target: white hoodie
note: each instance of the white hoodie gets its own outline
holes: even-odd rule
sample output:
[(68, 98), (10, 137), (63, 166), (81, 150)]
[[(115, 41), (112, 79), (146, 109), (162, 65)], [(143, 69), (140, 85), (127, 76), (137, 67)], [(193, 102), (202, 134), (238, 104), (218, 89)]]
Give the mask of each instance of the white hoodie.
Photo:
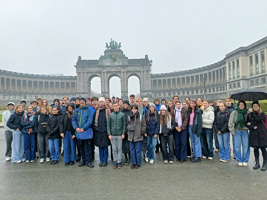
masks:
[(12, 132), (13, 130), (8, 127), (7, 128), (7, 123), (9, 119), (9, 118), (14, 111), (15, 110), (9, 111), (11, 110), (8, 110), (4, 112), (2, 118), (2, 122), (5, 129), (6, 130), (8, 130)]
[(214, 108), (210, 106), (206, 109), (205, 111), (203, 107), (202, 123), (203, 121), (202, 126), (204, 128), (212, 129), (213, 127), (214, 117), (215, 119), (214, 112)]

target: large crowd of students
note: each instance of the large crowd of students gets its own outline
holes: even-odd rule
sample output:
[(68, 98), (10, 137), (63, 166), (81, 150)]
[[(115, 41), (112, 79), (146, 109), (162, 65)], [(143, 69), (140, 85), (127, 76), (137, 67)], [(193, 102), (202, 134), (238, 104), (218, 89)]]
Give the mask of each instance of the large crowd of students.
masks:
[[(6, 160), (15, 163), (34, 163), (38, 157), (40, 163), (49, 163), (54, 165), (58, 163), (60, 155), (64, 156), (64, 166), (73, 165), (78, 162), (78, 166), (94, 167), (95, 153), (95, 145), (99, 150), (99, 167), (105, 167), (108, 163), (109, 152), (108, 148), (111, 144), (111, 156), (113, 168), (121, 169), (122, 165), (130, 163), (131, 169), (138, 169), (141, 165), (143, 160), (148, 163), (155, 164), (155, 153), (161, 151), (164, 164), (172, 164), (176, 161), (182, 163), (190, 159), (194, 163), (200, 162), (204, 159), (213, 160), (215, 152), (219, 153), (219, 161), (225, 163), (229, 162), (232, 149), (238, 166), (247, 166), (250, 158), (250, 147), (254, 147), (255, 164), (252, 169), (260, 169), (266, 172), (267, 162), (267, 121), (258, 101), (252, 103), (251, 108), (247, 108), (246, 101), (240, 100), (235, 107), (230, 98), (223, 100), (217, 100), (215, 105), (210, 101), (199, 98), (195, 100), (188, 97), (181, 102), (176, 95), (168, 102), (164, 99), (155, 98), (152, 103), (146, 98), (139, 98), (135, 99), (135, 95), (130, 95), (129, 101), (118, 98), (93, 97), (88, 99), (75, 97), (70, 98), (55, 99), (50, 106), (46, 99), (39, 98), (28, 105), (24, 98), (18, 106), (11, 102), (7, 104), (8, 110), (3, 113), (3, 124), (5, 129), (6, 147)], [(262, 162), (260, 162), (259, 149), (262, 153)], [(230, 136), (232, 136), (232, 147), (230, 143)]]

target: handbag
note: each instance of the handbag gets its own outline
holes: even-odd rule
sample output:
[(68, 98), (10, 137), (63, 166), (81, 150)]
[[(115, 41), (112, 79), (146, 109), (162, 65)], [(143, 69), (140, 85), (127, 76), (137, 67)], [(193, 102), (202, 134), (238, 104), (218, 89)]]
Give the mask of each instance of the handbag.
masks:
[(76, 138), (79, 140), (84, 140), (93, 139), (93, 132), (92, 128), (88, 128), (88, 129), (82, 132), (83, 133), (77, 133), (79, 132), (75, 131)]

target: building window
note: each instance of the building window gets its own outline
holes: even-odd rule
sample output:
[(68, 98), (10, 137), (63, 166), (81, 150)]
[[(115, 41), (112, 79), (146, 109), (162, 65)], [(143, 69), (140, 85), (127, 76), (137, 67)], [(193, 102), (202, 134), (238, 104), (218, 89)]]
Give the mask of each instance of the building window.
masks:
[(262, 78), (261, 81), (262, 84), (266, 84), (266, 79), (264, 78)]
[(232, 65), (233, 75), (233, 79), (235, 79), (235, 61), (232, 61)]
[(209, 88), (209, 93), (211, 93), (211, 88)]
[(191, 94), (194, 94), (194, 90), (191, 90)]
[(240, 88), (240, 82), (237, 82), (237, 87)]
[(203, 90), (201, 88), (200, 93), (203, 94)]
[(240, 78), (240, 70), (239, 63), (239, 59), (237, 59), (236, 62), (237, 74), (237, 78)]
[(189, 95), (189, 91), (188, 90), (186, 91), (187, 95)]
[(185, 95), (185, 91), (181, 92), (184, 94), (182, 95)]
[(228, 63), (228, 68), (229, 74), (228, 72), (229, 76), (229, 80), (231, 80), (231, 63)]
[(251, 80), (250, 82), (250, 86), (254, 86), (254, 80)]
[(232, 89), (232, 84), (229, 84), (229, 89)]
[(252, 56), (248, 57), (250, 58), (250, 76), (253, 76), (254, 71), (253, 68), (253, 57)]
[(256, 79), (255, 82), (255, 86), (258, 86), (259, 84), (259, 79)]
[(233, 84), (233, 89), (237, 88), (236, 87), (236, 83)]
[(196, 94), (200, 93), (198, 92), (200, 91), (196, 90)]
[(255, 56), (255, 60), (256, 70), (256, 74), (259, 74), (259, 62), (258, 53), (256, 53)]
[(261, 72), (264, 73), (265, 73), (265, 58), (264, 51), (261, 51)]

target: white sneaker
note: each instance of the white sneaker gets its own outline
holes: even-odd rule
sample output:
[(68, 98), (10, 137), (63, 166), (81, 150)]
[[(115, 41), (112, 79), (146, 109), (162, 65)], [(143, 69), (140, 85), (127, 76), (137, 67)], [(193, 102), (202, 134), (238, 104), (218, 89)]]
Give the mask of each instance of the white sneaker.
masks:
[(154, 162), (155, 161), (151, 159), (150, 162), (150, 164), (153, 164)]
[(19, 161), (15, 162), (18, 164), (22, 162), (20, 159)]
[(20, 161), (25, 162), (27, 160), (24, 158)]
[(149, 160), (146, 156), (145, 158), (145, 162), (149, 162)]
[(208, 160), (213, 160), (213, 157), (208, 157)]
[(243, 163), (242, 162), (238, 162), (238, 166), (243, 166)]
[(46, 158), (46, 162), (49, 163), (50, 162), (50, 158)]
[(247, 162), (243, 162), (242, 164), (245, 168), (246, 167), (248, 166)]
[(219, 159), (220, 163), (221, 162), (225, 161), (223, 159)]
[(34, 160), (29, 161), (32, 163), (34, 163)]
[(168, 164), (168, 160), (164, 160), (164, 164)]
[(6, 157), (6, 162), (9, 162), (11, 159), (11, 157)]
[(208, 158), (206, 156), (202, 156), (203, 160), (204, 159)]
[(44, 158), (41, 158), (40, 161), (40, 163), (44, 163)]
[(173, 161), (169, 161), (169, 164), (173, 164)]
[(26, 163), (29, 163), (31, 161), (27, 160), (26, 159)]
[(229, 161), (225, 160), (222, 160), (223, 163), (227, 163)]

